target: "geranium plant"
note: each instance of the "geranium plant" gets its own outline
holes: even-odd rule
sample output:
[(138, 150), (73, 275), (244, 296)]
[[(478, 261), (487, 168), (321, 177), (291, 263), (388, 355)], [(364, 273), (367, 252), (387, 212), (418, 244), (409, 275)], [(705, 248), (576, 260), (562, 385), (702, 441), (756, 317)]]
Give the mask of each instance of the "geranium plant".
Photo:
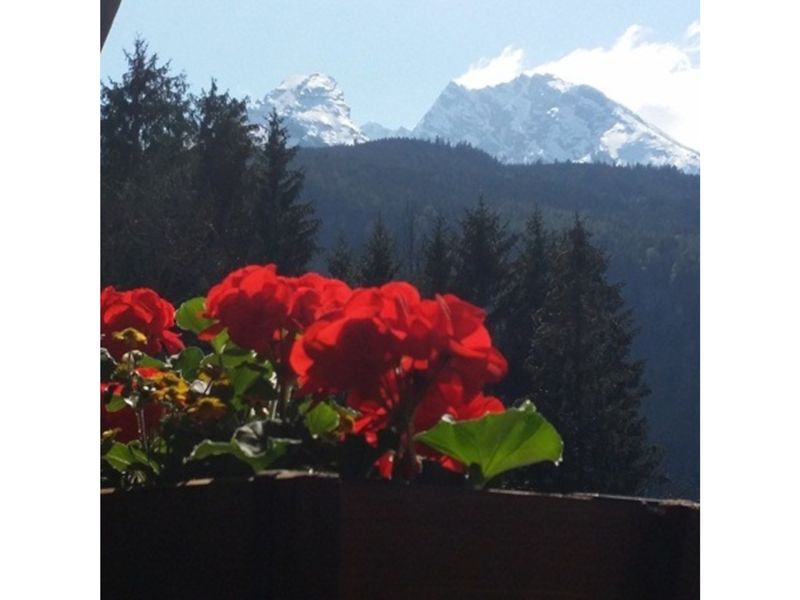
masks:
[(482, 310), (450, 294), (424, 300), (410, 283), (393, 282), (380, 287), (352, 289), (343, 282), (311, 273), (298, 277), (279, 276), (274, 265), (250, 266), (234, 271), (204, 296), (185, 301), (177, 310), (153, 290), (143, 289), (121, 292), (109, 287), (101, 292), (101, 429), (104, 484), (120, 487), (280, 468), (335, 470), (345, 477), (370, 477), (407, 480), (449, 472), (480, 487), (507, 470), (540, 461), (560, 461), (563, 445), (557, 432), (528, 402), (507, 411), (500, 400), (483, 392), (486, 385), (499, 381), (506, 374), (507, 362), (492, 343)]

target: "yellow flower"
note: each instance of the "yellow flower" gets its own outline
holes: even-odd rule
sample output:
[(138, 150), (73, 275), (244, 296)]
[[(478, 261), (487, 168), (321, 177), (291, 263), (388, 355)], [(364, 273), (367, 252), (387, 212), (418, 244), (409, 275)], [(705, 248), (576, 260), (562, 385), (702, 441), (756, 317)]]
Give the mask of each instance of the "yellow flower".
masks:
[(220, 399), (213, 396), (203, 396), (194, 402), (187, 410), (190, 415), (203, 422), (218, 420), (224, 416), (227, 410), (225, 405)]
[(183, 380), (181, 380), (175, 384), (162, 387), (153, 392), (152, 397), (159, 402), (170, 402), (184, 407), (188, 403), (189, 384)]
[(106, 442), (114, 439), (114, 438), (119, 431), (122, 429), (118, 427), (116, 428), (109, 429), (101, 432), (101, 442)]
[(189, 383), (173, 371), (158, 371), (154, 373), (149, 373), (143, 377), (149, 384), (150, 397), (154, 400), (160, 402), (169, 402), (181, 406), (186, 406), (189, 397), (190, 389)]
[(115, 340), (120, 341), (125, 343), (129, 349), (137, 348), (147, 344), (147, 337), (140, 331), (132, 327), (128, 327), (128, 328), (112, 333), (112, 336)]

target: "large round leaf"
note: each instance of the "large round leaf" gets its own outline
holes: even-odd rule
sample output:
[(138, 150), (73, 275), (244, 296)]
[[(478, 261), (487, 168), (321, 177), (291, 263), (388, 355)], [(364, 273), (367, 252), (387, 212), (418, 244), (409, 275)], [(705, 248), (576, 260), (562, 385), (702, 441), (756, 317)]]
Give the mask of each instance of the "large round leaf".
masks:
[(205, 297), (195, 297), (181, 304), (175, 314), (175, 320), (177, 325), (182, 329), (197, 334), (207, 329), (215, 322), (202, 316), (205, 309)]
[(493, 478), (508, 470), (544, 461), (560, 462), (562, 456), (563, 444), (561, 437), (552, 425), (538, 413), (530, 400), (517, 407), (500, 414), (488, 414), (478, 419), (457, 421), (443, 419), (432, 428), (415, 436), (415, 440), (453, 458), (468, 467), (476, 487), (481, 487)]

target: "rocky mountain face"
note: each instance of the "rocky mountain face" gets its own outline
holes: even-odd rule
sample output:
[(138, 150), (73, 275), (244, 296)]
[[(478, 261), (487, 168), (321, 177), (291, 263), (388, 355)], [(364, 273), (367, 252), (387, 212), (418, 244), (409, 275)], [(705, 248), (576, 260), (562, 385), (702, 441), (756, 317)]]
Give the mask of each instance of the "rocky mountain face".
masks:
[(452, 143), (466, 142), (488, 153), (504, 163), (597, 162), (618, 165), (647, 164), (658, 166), (670, 165), (689, 173), (698, 173), (700, 168), (699, 153), (679, 143), (622, 105), (611, 100), (598, 90), (586, 85), (574, 85), (550, 75), (523, 75), (507, 83), (479, 89), (468, 89), (453, 82), (448, 85), (412, 131), (405, 128), (391, 129), (370, 121), (359, 127), (352, 119), (342, 91), (335, 79), (323, 74), (290, 77), (260, 100), (249, 105), (248, 116), (252, 123), (263, 125), (273, 106), (283, 118), (292, 140), (302, 146), (323, 146), (348, 145), (385, 138), (443, 139)]
[(507, 83), (480, 89), (469, 89), (450, 82), (413, 131), (415, 137), (430, 139), (440, 138), (455, 142), (467, 142), (508, 163), (521, 163), (565, 161), (580, 162), (599, 162), (621, 165), (637, 164), (672, 165), (686, 172), (695, 173), (699, 172), (699, 154), (674, 140), (623, 106), (611, 100), (595, 88), (584, 85), (573, 85), (550, 75), (523, 75)]
[(329, 76), (318, 73), (308, 75), (294, 76), (285, 80), (262, 99), (251, 104), (248, 108), (248, 118), (252, 123), (262, 126), (273, 108), (285, 119), (284, 124), (287, 128), (293, 142), (305, 146), (319, 146), (348, 145), (368, 141), (366, 137), (350, 117), (350, 109), (344, 99), (344, 94), (336, 81)]

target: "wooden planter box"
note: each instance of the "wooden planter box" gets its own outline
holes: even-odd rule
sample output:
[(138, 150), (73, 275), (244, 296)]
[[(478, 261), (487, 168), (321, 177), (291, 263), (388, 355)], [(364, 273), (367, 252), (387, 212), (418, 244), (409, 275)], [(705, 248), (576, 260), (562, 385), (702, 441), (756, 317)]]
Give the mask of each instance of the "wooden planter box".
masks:
[(455, 488), (340, 481), (337, 477), (276, 472), (245, 481), (197, 481), (176, 487), (126, 492), (103, 491), (101, 498), (101, 585), (104, 598), (168, 599), (335, 598), (560, 599), (624, 599), (651, 600), (699, 597), (699, 505), (682, 501), (662, 501), (583, 495), (561, 496), (506, 492), (474, 492)]

